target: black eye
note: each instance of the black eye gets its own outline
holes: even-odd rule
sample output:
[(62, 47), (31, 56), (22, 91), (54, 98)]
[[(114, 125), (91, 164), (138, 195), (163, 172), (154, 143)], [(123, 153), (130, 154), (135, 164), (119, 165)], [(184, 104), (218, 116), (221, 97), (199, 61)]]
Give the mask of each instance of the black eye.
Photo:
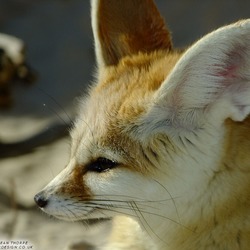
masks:
[(101, 173), (101, 172), (105, 172), (117, 166), (118, 164), (117, 162), (110, 160), (109, 159), (101, 157), (90, 163), (86, 166), (86, 171), (96, 172)]

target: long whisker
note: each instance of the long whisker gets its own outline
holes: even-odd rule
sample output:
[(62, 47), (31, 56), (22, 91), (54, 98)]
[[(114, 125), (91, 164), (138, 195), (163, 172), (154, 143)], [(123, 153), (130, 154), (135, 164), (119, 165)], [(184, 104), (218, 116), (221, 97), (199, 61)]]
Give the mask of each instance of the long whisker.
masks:
[[(67, 117), (70, 122), (73, 123), (73, 121), (66, 111), (60, 103), (51, 95), (47, 92), (41, 88), (37, 86), (36, 88), (40, 91), (45, 95), (51, 99), (57, 106), (58, 108), (59, 106), (59, 109), (63, 111), (63, 112)], [(59, 117), (59, 115), (55, 112), (54, 112), (53, 108), (52, 110), (50, 106), (50, 108), (61, 120), (62, 120), (66, 123), (61, 117)]]
[(94, 208), (110, 211), (113, 212), (117, 214), (121, 214), (129, 217), (133, 217), (137, 218), (137, 216), (132, 214), (123, 212), (124, 211), (119, 211), (112, 209), (111, 209), (107, 207), (98, 206)]
[(67, 210), (64, 212), (70, 220), (73, 221), (71, 218), (71, 216), (67, 215), (67, 213), (65, 212), (67, 211), (71, 214), (72, 214), (74, 218), (77, 218), (74, 212), (67, 207), (68, 206), (63, 205), (62, 207), (66, 209)]
[[(100, 204), (104, 207), (109, 208), (110, 207), (120, 209), (130, 210), (130, 207), (129, 207), (125, 205), (131, 203), (129, 202), (124, 202), (124, 203), (123, 207), (122, 205), (118, 205), (110, 204), (111, 205), (107, 204)], [(93, 207), (97, 205), (94, 203), (90, 204), (94, 206), (91, 206), (89, 207)], [(98, 206), (100, 206), (99, 203)], [(146, 209), (145, 212), (147, 212)]]
[[(112, 212), (118, 212), (117, 210), (111, 209), (110, 208), (110, 207), (114, 208), (127, 210), (131, 210), (131, 206), (125, 206), (125, 204), (130, 205), (135, 203), (136, 204), (136, 208), (138, 208), (142, 213), (159, 217), (170, 221), (173, 223), (178, 225), (187, 230), (192, 231), (192, 230), (186, 227), (182, 224), (179, 222), (175, 220), (160, 214), (156, 213), (150, 212), (141, 208), (139, 208), (138, 203), (137, 205), (135, 201), (124, 201), (124, 206), (111, 204), (98, 204), (91, 202), (92, 203), (73, 205), (76, 206), (85, 208), (87, 207), (103, 209), (108, 210)], [(131, 216), (131, 214), (126, 213), (125, 215)]]
[[(146, 227), (142, 221), (143, 219), (146, 223), (147, 224), (148, 224), (145, 219), (142, 215), (140, 211), (134, 202), (130, 202), (129, 204), (130, 206), (133, 210), (139, 219), (140, 223), (140, 224), (143, 228), (146, 231), (144, 232), (148, 232), (148, 235), (151, 239), (153, 242), (153, 238), (152, 236), (148, 231)], [(149, 227), (151, 231), (153, 230), (151, 229), (153, 228)], [(139, 216), (138, 214), (139, 212)]]
[(175, 208), (176, 212), (179, 222), (180, 224), (181, 222), (178, 210), (174, 199), (170, 192), (169, 192), (165, 186), (164, 186), (158, 181), (154, 179), (153, 180), (159, 185), (167, 192), (171, 199)]
[[(150, 200), (138, 199), (138, 198), (134, 196), (122, 195), (116, 194), (118, 195), (95, 195), (95, 197), (117, 197), (129, 199), (127, 201), (132, 200), (137, 202), (138, 203), (153, 203), (171, 201), (169, 200), (174, 201), (172, 200), (176, 199), (180, 197), (172, 197), (169, 193), (169, 195), (171, 198), (166, 199), (154, 200)], [(88, 199), (88, 197), (80, 196), (71, 196), (72, 199), (77, 198), (75, 199), (81, 198), (81, 201), (87, 201)], [(108, 201), (124, 201), (126, 200), (108, 200)], [(106, 199), (102, 200), (101, 198), (100, 201), (107, 201)], [(97, 199), (93, 199), (97, 201), (99, 200)]]
[[(78, 206), (78, 208), (90, 208), (105, 210), (120, 214), (127, 215), (125, 216), (136, 217), (132, 214), (127, 213), (120, 211), (118, 211), (111, 208), (131, 209), (127, 207), (121, 207), (113, 206), (111, 203), (108, 207), (105, 203), (105, 205), (101, 204), (96, 204), (92, 203), (94, 204), (88, 205), (79, 204), (77, 205), (75, 204), (74, 206)], [(99, 210), (97, 211), (101, 212)], [(86, 211), (85, 209), (84, 211)]]
[(146, 224), (147, 226), (153, 234), (154, 235), (160, 240), (166, 244), (168, 245), (169, 244), (160, 237), (158, 237), (160, 236), (156, 234), (145, 218), (142, 211), (140, 210), (136, 203), (137, 202), (132, 202), (132, 206), (135, 207), (138, 212), (139, 212), (140, 216)]
[[(95, 203), (94, 202), (112, 202), (116, 203), (116, 202), (120, 204), (125, 203), (127, 203), (131, 201), (132, 200), (125, 201), (127, 200), (112, 200), (108, 199), (106, 201), (106, 199), (104, 200), (94, 199), (93, 202), (87, 202), (85, 203), (87, 204), (97, 204)], [(158, 207), (148, 205), (144, 204), (143, 203), (143, 207), (148, 208), (150, 208), (158, 210)], [(108, 203), (107, 205), (109, 205)], [(81, 200), (80, 201), (81, 203)]]

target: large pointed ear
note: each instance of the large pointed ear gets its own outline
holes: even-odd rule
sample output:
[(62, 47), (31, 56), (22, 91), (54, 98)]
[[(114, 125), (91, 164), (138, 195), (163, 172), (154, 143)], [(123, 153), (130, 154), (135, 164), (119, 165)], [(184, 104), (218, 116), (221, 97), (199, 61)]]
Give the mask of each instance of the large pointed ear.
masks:
[(144, 52), (150, 52), (161, 49), (166, 50), (170, 50), (172, 47), (171, 38), (166, 26), (155, 5), (153, 0), (92, 0), (92, 25), (94, 36), (97, 61), (99, 66), (103, 66), (116, 65), (120, 59), (128, 55), (137, 54), (139, 51)]
[(208, 124), (218, 126), (222, 125), (227, 117), (235, 121), (242, 121), (250, 114), (250, 18), (219, 29), (206, 36), (199, 41), (188, 50), (176, 65), (172, 72), (162, 85), (156, 94), (151, 109), (144, 119), (144, 130), (166, 131), (167, 126), (169, 130), (174, 129), (174, 134), (185, 131), (193, 131), (199, 128), (203, 128)]

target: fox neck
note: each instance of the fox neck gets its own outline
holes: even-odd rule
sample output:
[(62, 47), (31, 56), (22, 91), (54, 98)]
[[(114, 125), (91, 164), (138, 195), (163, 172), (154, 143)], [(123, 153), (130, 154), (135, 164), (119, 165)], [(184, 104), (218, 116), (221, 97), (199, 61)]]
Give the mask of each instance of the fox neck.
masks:
[[(206, 244), (206, 239), (213, 238), (219, 249), (223, 249), (223, 243), (226, 247), (231, 240), (232, 249), (238, 249), (237, 237), (239, 237), (240, 228), (247, 219), (250, 206), (250, 196), (246, 197), (241, 196), (242, 192), (250, 189), (249, 180), (249, 168), (242, 163), (234, 153), (228, 150), (227, 143), (232, 144), (233, 137), (231, 131), (235, 125), (239, 132), (241, 129), (238, 124), (228, 121), (224, 130), (220, 129), (215, 125), (208, 125), (204, 133), (199, 135), (199, 140), (194, 141), (196, 137), (189, 138), (193, 145), (188, 144), (183, 147), (186, 141), (180, 141), (180, 147), (174, 147), (175, 153), (179, 150), (181, 151), (181, 158), (175, 157), (173, 162), (170, 163), (172, 155), (166, 154), (162, 164), (166, 166), (175, 166), (174, 172), (170, 169), (168, 173), (162, 174), (157, 179), (164, 187), (170, 197), (169, 198), (173, 201), (167, 205), (162, 202), (158, 207), (160, 216), (149, 216), (143, 226), (161, 249), (166, 249), (166, 245), (170, 247), (169, 249), (198, 249)], [(234, 183), (239, 183), (239, 179), (244, 184), (240, 187), (234, 185)], [(164, 151), (159, 144), (155, 145), (159, 150)], [(165, 195), (160, 193), (159, 199)], [(234, 158), (228, 157), (231, 153)], [(196, 239), (201, 242), (196, 244)], [(152, 228), (157, 230), (152, 232)], [(200, 158), (196, 155), (202, 155)]]

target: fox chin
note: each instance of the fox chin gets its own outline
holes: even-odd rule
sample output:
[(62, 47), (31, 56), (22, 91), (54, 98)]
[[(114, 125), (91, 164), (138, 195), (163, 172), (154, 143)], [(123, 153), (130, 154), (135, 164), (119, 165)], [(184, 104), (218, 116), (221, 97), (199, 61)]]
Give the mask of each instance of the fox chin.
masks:
[(92, 224), (108, 221), (114, 217), (113, 227), (108, 238), (108, 243), (100, 249), (132, 249), (199, 250), (203, 249), (224, 250), (248, 250), (250, 246), (250, 54), (250, 19), (242, 20), (214, 31), (202, 38), (184, 51), (174, 48), (168, 28), (152, 0), (91, 0), (91, 7), (92, 26), (94, 38), (97, 68), (95, 81), (87, 96), (82, 97), (78, 110), (78, 116), (71, 131), (71, 150), (68, 166), (35, 196), (35, 202), (46, 213), (61, 219), (73, 221), (85, 220)]

